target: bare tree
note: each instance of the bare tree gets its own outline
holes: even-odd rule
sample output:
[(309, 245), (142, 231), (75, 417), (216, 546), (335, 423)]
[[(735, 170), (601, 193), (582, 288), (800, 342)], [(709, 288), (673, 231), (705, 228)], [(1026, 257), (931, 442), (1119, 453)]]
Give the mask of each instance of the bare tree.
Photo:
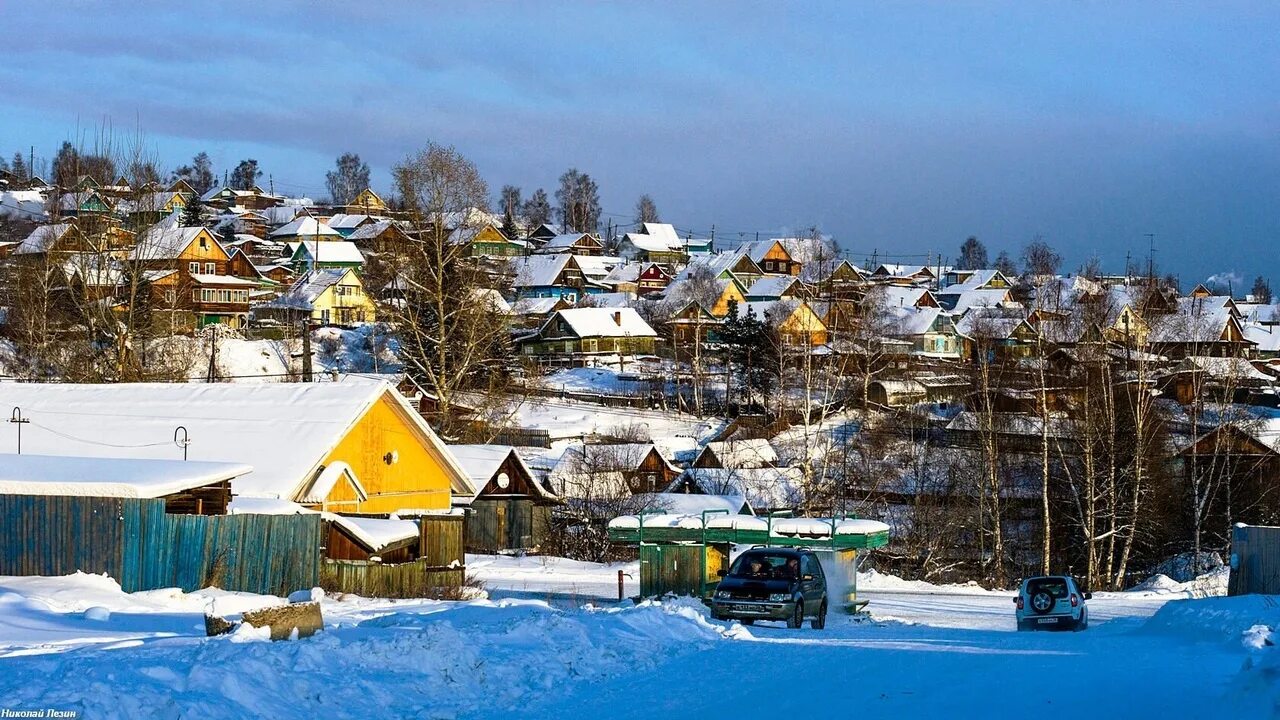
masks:
[(475, 227), (483, 220), (477, 212), (487, 207), (488, 188), (473, 163), (451, 147), (433, 144), (407, 157), (393, 168), (397, 190), (405, 205), (407, 221), (414, 242), (393, 251), (389, 263), (403, 291), (403, 297), (385, 304), (383, 311), (400, 334), (402, 356), (437, 404), (436, 427), (447, 438), (460, 433), (453, 409), (465, 397), (470, 406), (502, 402), (507, 377), (501, 363), (508, 354), (508, 334), (503, 318), (493, 305), (488, 290), (492, 275), (467, 256), (464, 243), (453, 242), (453, 232)]

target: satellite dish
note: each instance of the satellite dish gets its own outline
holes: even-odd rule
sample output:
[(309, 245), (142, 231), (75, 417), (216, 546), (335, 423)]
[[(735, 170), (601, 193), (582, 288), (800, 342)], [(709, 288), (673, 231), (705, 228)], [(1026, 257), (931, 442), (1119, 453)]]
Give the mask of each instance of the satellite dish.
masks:
[(507, 473), (502, 472), (497, 475), (496, 480), (497, 484), (500, 489), (507, 489), (510, 484), (510, 479)]

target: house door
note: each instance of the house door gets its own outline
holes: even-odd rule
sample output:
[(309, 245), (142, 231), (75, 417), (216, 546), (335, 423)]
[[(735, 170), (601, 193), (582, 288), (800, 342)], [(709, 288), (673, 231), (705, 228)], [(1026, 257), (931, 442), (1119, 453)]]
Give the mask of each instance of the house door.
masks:
[(496, 525), (495, 540), (496, 550), (508, 549), (510, 547), (507, 535), (507, 526), (508, 528), (507, 515), (508, 511), (506, 502), (500, 502), (496, 507)]

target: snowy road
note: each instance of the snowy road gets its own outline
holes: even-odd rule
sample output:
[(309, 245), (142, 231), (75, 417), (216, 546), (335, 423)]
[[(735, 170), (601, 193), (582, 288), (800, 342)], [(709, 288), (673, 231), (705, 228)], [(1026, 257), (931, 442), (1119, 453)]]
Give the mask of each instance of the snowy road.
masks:
[(1264, 597), (1187, 600), (1181, 594), (1099, 593), (1091, 603), (1093, 625), (1087, 632), (1014, 633), (1010, 594), (965, 587), (924, 588), (892, 578), (867, 576), (870, 619), (833, 614), (825, 631), (711, 622), (701, 604), (688, 599), (637, 605), (601, 599), (616, 590), (617, 567), (543, 559), (470, 559), (469, 564), (486, 572), (496, 600), (457, 603), (325, 598), (326, 631), (308, 640), (273, 643), (203, 637), (201, 613), (212, 604), (223, 613), (282, 601), (273, 598), (213, 591), (124, 594), (108, 577), (0, 578), (0, 709), (78, 709), (82, 718), (400, 717), (449, 718), (722, 718), (734, 720), (806, 716), (844, 718), (1063, 716), (1075, 718), (1280, 717), (1280, 648), (1242, 642), (1242, 632), (1259, 623), (1280, 629), (1280, 603)]

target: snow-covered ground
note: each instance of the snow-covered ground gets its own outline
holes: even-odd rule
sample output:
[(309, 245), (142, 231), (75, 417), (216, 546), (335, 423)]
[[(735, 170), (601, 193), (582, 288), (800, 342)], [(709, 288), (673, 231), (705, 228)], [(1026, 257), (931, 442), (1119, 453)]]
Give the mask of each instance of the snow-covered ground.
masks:
[[(0, 578), (0, 709), (77, 709), (83, 717), (223, 717), (628, 718), (719, 716), (736, 718), (817, 717), (997, 717), (1032, 714), (1073, 717), (1263, 717), (1280, 715), (1280, 657), (1270, 630), (1280, 626), (1280, 603), (1268, 597), (1192, 599), (1195, 588), (1167, 583), (1149, 591), (1096, 594), (1090, 605), (1094, 624), (1084, 633), (1014, 633), (1011, 594), (968, 586), (936, 586), (867, 573), (858, 579), (862, 594), (871, 601), (869, 619), (833, 614), (825, 631), (711, 621), (700, 604), (687, 599), (656, 603), (615, 602), (617, 569), (634, 574), (635, 564), (603, 566), (557, 559), (470, 556), (467, 566), (485, 582), (491, 598), (466, 602), (383, 601), (349, 597), (323, 599), (326, 630), (312, 638), (288, 642), (240, 642), (248, 637), (203, 638), (202, 612), (235, 613), (283, 601), (275, 598), (217, 591), (124, 593), (107, 577), (79, 575), (56, 578)], [(571, 597), (581, 603), (547, 602)]]

